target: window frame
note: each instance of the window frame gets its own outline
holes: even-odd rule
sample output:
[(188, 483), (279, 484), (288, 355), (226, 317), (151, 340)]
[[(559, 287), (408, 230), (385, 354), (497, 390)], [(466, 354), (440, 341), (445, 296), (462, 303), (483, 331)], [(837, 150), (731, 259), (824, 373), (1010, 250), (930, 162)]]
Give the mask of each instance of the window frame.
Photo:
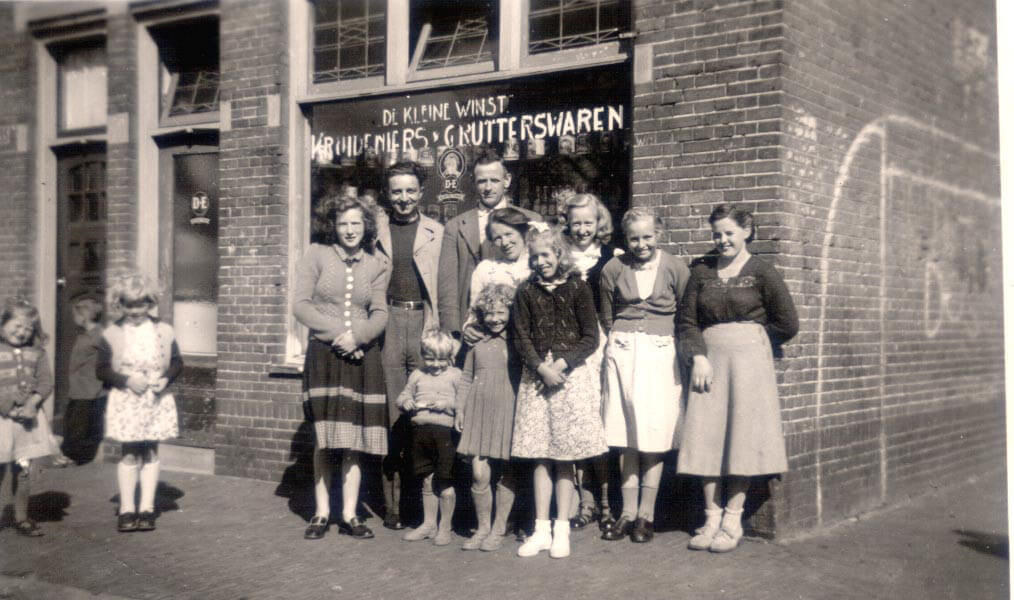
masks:
[(366, 95), (408, 91), (436, 85), (445, 80), (453, 80), (457, 83), (473, 83), (509, 78), (564, 68), (582, 68), (632, 60), (634, 47), (629, 41), (634, 37), (632, 20), (616, 40), (594, 45), (535, 54), (528, 53), (530, 1), (526, 0), (498, 0), (498, 30), (493, 59), (479, 63), (421, 70), (414, 69), (409, 43), (411, 34), (410, 29), (411, 0), (386, 0), (385, 56), (384, 75), (319, 83), (314, 83), (314, 0), (306, 0), (293, 9), (294, 22), (303, 22), (303, 27), (292, 28), (302, 32), (303, 41), (300, 60), (305, 64), (298, 87), (303, 92), (296, 95), (296, 101), (301, 104)]
[[(221, 110), (221, 42), (220, 17), (217, 11), (190, 15), (162, 22), (148, 23), (148, 29), (157, 49), (158, 59), (158, 128), (169, 128), (192, 125), (219, 124)], [(205, 111), (176, 115), (171, 115), (172, 105), (180, 75), (179, 71), (174, 72), (168, 68), (163, 58), (165, 35), (157, 30), (164, 27), (175, 27), (202, 20), (215, 21), (219, 28), (219, 55), (218, 66), (219, 86), (217, 108), (211, 111)], [(163, 78), (168, 78), (168, 84), (165, 94), (162, 93)]]
[[(84, 136), (105, 133), (108, 123), (108, 61), (107, 40), (104, 32), (100, 35), (92, 35), (65, 40), (60, 40), (49, 43), (46, 47), (52, 59), (55, 69), (55, 133), (58, 138), (67, 138)], [(93, 47), (101, 46), (106, 68), (106, 99), (106, 114), (101, 124), (66, 129), (64, 120), (65, 99), (62, 79), (63, 58), (70, 52), (76, 49)]]

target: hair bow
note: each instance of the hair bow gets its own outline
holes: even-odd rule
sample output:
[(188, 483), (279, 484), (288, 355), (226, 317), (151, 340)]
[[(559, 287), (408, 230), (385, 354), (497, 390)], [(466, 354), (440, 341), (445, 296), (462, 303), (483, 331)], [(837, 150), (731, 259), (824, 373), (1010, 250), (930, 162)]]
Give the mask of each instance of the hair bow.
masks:
[(534, 221), (530, 223), (530, 227), (540, 233), (544, 233), (549, 231), (549, 225), (542, 221)]

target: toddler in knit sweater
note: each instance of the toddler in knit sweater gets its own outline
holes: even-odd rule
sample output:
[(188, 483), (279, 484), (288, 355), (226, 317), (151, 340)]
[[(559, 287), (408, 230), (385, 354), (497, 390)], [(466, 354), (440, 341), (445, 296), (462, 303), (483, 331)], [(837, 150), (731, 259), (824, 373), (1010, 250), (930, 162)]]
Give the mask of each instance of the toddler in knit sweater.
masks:
[(456, 502), (455, 492), (452, 483), (456, 444), (454, 427), (455, 399), (462, 372), (451, 365), (457, 349), (451, 334), (435, 329), (429, 329), (423, 333), (421, 340), (422, 367), (412, 372), (404, 389), (397, 399), (398, 406), (411, 416), (411, 453), (412, 469), (417, 480), (421, 480), (424, 520), (420, 526), (407, 532), (402, 538), (407, 541), (418, 541), (432, 538), (435, 545), (448, 545), (451, 540), (451, 522)]

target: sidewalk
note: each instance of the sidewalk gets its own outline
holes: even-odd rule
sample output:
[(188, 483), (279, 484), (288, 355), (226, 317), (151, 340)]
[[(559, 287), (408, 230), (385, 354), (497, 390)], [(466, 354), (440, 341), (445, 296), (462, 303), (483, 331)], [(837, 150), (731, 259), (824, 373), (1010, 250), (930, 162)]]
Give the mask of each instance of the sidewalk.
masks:
[(360, 541), (337, 535), (334, 526), (320, 542), (301, 539), (305, 521), (290, 510), (287, 499), (275, 495), (276, 484), (228, 477), (164, 473), (157, 531), (119, 535), (115, 530), (115, 466), (107, 463), (60, 470), (44, 470), (33, 484), (33, 511), (47, 535), (27, 540), (8, 528), (0, 532), (0, 598), (95, 598), (99, 598), (232, 600), (297, 599), (455, 599), (681, 598), (812, 599), (857, 598), (1005, 598), (1009, 597), (1005, 484), (999, 474), (922, 497), (900, 507), (885, 510), (806, 537), (777, 543), (749, 540), (731, 554), (694, 553), (685, 549), (689, 535), (683, 531), (662, 532), (649, 545), (601, 541), (593, 527), (572, 534), (573, 556), (565, 560), (516, 558), (513, 540), (497, 553), (461, 552), (461, 536), (450, 546), (438, 548), (424, 542), (406, 543), (371, 519), (377, 539)]

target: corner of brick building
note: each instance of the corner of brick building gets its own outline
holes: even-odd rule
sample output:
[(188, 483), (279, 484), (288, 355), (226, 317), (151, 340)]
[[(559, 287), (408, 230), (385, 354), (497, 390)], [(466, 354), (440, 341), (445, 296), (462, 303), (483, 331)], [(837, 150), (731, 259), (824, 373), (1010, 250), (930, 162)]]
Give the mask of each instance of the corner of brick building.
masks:
[(780, 536), (824, 525), (941, 485), (1003, 466), (1003, 392), (999, 245), (962, 244), (978, 227), (997, 230), (985, 239), (999, 240), (999, 192), (994, 14), (989, 1), (961, 11), (938, 1), (929, 12), (888, 1), (871, 10), (828, 2), (697, 1), (635, 3), (637, 65), (650, 64), (650, 77), (634, 77), (634, 205), (654, 207), (666, 224), (668, 249), (694, 258), (711, 248), (706, 216), (720, 202), (744, 203), (756, 214), (758, 231), (751, 250), (777, 265), (797, 301), (802, 329), (777, 362), (790, 471), (779, 478), (753, 484), (750, 525), (756, 534)]

